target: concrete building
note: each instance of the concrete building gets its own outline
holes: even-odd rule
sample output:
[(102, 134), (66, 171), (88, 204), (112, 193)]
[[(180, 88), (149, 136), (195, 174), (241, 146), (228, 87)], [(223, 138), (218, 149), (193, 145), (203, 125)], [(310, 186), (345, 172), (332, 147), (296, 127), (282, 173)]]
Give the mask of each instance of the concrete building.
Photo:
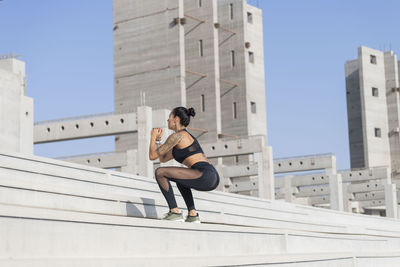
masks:
[(348, 120), (351, 163), (351, 168), (368, 168), (382, 166), (390, 166), (393, 176), (398, 176), (400, 169), (400, 150), (399, 127), (400, 112), (399, 83), (399, 63), (396, 56), (393, 51), (383, 52), (373, 49), (361, 46), (358, 50), (358, 59), (353, 60), (346, 62), (345, 67)]
[(26, 80), (25, 69), (25, 63), (17, 59), (12, 55), (4, 55), (0, 57), (0, 136), (1, 150), (4, 152), (18, 152), (30, 154), (33, 154), (33, 99), (25, 96), (25, 84)]
[[(34, 136), (34, 144), (110, 135), (115, 136), (116, 151), (111, 154), (82, 155), (63, 158), (68, 161), (78, 162), (88, 165), (119, 170), (149, 177), (154, 175), (153, 163), (148, 161), (149, 134), (152, 127), (160, 127), (165, 130), (164, 139), (171, 133), (166, 123), (171, 110), (176, 106), (194, 107), (197, 113), (190, 125), (190, 130), (200, 141), (208, 159), (221, 170), (225, 167), (235, 165), (240, 175), (225, 178), (219, 189), (227, 192), (232, 185), (232, 180), (254, 185), (241, 187), (241, 193), (269, 198), (274, 198), (274, 185), (272, 150), (267, 144), (263, 42), (261, 10), (247, 4), (246, 0), (218, 1), (214, 0), (200, 1), (178, 0), (168, 1), (162, 0), (132, 1), (114, 0), (114, 64), (115, 82), (114, 86), (115, 108), (113, 114), (94, 114), (77, 118), (67, 118), (59, 120), (35, 123)], [(178, 162), (172, 161), (165, 164), (179, 166)], [(250, 174), (249, 169), (256, 170)]]
[[(155, 109), (171, 109), (177, 106), (195, 107), (196, 115), (190, 126), (208, 131), (206, 134), (196, 133), (200, 141), (214, 142), (223, 137), (232, 136), (267, 135), (263, 49), (262, 18), (261, 10), (248, 4), (245, 0), (180, 0), (170, 1), (162, 0), (132, 1), (114, 0), (114, 22), (115, 112), (124, 113), (135, 111), (138, 106), (144, 104)], [(116, 150), (120, 152), (136, 148), (134, 134), (116, 135)], [(249, 160), (248, 156), (239, 156), (224, 159), (224, 163), (245, 162)]]

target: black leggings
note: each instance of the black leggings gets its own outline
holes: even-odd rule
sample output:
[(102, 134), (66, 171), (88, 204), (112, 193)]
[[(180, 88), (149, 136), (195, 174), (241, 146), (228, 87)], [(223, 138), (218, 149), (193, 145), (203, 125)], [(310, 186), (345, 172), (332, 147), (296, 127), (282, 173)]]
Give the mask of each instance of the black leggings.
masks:
[(195, 209), (195, 207), (191, 188), (201, 191), (210, 191), (215, 189), (219, 183), (219, 176), (214, 166), (206, 162), (197, 162), (190, 167), (192, 168), (176, 167), (161, 167), (156, 169), (155, 174), (156, 179), (161, 191), (163, 194), (167, 202), (170, 209), (177, 208), (177, 204), (174, 195), (170, 182), (171, 181), (175, 182), (184, 200), (189, 211)]

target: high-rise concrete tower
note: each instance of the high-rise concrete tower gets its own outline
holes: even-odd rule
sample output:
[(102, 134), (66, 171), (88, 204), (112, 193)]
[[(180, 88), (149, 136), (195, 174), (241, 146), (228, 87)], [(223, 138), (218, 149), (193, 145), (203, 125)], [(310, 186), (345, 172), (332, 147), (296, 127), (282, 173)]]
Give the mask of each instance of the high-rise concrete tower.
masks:
[[(225, 136), (267, 135), (266, 118), (262, 17), (261, 10), (250, 5), (244, 0), (156, 0), (136, 1), (114, 0), (114, 54), (115, 76), (115, 112), (136, 111), (137, 106), (144, 104), (156, 109), (166, 108), (171, 109), (177, 106), (195, 107), (196, 115), (189, 126), (209, 131), (198, 138), (202, 141), (214, 142)], [(135, 140), (131, 134), (116, 136), (116, 151), (123, 151), (136, 147)]]
[(396, 56), (393, 51), (387, 52), (383, 52), (373, 49), (361, 46), (358, 50), (358, 59), (348, 61), (345, 65), (348, 120), (351, 163), (351, 168), (362, 168), (382, 166), (390, 166), (395, 177), (400, 171), (400, 145), (399, 132), (400, 110), (399, 83), (399, 63)]

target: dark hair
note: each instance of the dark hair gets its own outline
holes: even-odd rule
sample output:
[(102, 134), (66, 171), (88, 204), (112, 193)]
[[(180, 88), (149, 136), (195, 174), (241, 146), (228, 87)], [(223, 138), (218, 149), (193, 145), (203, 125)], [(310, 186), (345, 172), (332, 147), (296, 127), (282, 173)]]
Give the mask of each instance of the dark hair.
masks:
[(196, 113), (195, 112), (194, 108), (192, 108), (192, 107), (188, 109), (184, 107), (177, 107), (172, 110), (172, 114), (173, 114), (175, 118), (177, 115), (180, 119), (180, 121), (181, 125), (185, 126), (185, 127), (189, 125), (190, 121), (190, 116), (194, 117)]

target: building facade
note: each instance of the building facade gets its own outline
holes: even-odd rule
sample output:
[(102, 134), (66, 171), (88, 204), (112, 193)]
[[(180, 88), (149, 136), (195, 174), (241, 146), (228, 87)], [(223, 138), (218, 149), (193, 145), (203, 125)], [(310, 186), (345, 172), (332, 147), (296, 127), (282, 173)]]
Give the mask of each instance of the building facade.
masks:
[[(196, 115), (189, 127), (200, 129), (199, 133), (191, 131), (201, 141), (214, 142), (223, 137), (258, 135), (267, 136), (262, 21), (262, 14), (261, 10), (248, 4), (245, 0), (156, 0), (136, 1), (114, 0), (114, 25), (115, 113), (135, 112), (137, 107), (144, 104), (156, 109), (171, 109), (177, 106), (195, 107)], [(138, 147), (132, 134), (116, 136), (116, 151), (122, 151)], [(238, 156), (224, 161), (248, 161), (248, 156)]]
[(354, 60), (349, 61), (345, 63), (346, 86), (348, 121), (351, 165), (351, 168), (365, 168), (383, 166), (390, 166), (393, 176), (398, 176), (400, 169), (400, 150), (399, 127), (400, 112), (399, 81), (399, 62), (396, 55), (393, 51), (385, 52), (361, 46), (358, 50), (358, 58)]

